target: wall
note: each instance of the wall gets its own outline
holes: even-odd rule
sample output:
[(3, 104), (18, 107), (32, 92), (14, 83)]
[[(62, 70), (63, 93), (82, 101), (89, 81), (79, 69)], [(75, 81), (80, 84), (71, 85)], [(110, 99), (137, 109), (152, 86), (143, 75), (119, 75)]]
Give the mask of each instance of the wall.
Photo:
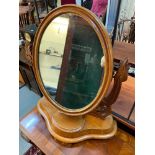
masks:
[(68, 27), (69, 19), (61, 17), (58, 17), (52, 21), (45, 31), (43, 35), (40, 48), (40, 52), (45, 53), (46, 51), (46, 49), (50, 49), (52, 48), (59, 52), (57, 53), (63, 54), (64, 50), (64, 49), (66, 38)]

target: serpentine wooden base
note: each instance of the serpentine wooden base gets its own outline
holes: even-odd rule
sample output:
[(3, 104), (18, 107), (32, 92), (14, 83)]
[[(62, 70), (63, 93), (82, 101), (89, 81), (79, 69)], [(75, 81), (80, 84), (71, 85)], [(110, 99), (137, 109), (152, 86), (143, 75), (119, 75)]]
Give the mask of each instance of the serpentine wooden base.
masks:
[(87, 114), (83, 116), (69, 116), (65, 115), (52, 106), (52, 104), (43, 97), (38, 102), (37, 106), (38, 110), (46, 121), (46, 124), (49, 131), (54, 138), (62, 142), (67, 143), (74, 143), (82, 141), (88, 139), (106, 139), (111, 137), (114, 136), (117, 130), (117, 125), (112, 116), (110, 115), (108, 116), (104, 119), (99, 118), (89, 114)]

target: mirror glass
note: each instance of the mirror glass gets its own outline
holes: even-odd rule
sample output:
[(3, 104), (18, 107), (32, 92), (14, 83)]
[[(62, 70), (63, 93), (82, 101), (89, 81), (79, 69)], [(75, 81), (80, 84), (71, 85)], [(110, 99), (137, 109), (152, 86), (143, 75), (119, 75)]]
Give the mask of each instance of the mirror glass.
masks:
[(66, 108), (73, 109), (77, 109), (82, 108), (88, 105), (96, 96), (100, 87), (104, 74), (104, 67), (101, 67), (101, 59), (103, 60), (104, 54), (103, 56), (104, 51), (103, 50), (99, 39), (94, 29), (90, 26), (88, 22), (81, 17), (71, 13), (67, 13), (59, 16), (52, 20), (46, 28), (42, 36), (39, 49), (39, 68), (42, 81), (46, 90), (53, 100), (58, 104)]

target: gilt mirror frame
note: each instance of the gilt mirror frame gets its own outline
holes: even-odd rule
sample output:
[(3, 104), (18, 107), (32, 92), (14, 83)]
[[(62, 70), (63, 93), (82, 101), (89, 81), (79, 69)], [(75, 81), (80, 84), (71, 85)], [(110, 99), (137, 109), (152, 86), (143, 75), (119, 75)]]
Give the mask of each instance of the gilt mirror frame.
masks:
[[(48, 101), (57, 109), (61, 112), (67, 115), (76, 116), (82, 115), (88, 113), (97, 107), (105, 96), (106, 94), (112, 79), (113, 64), (112, 49), (111, 41), (105, 28), (101, 21), (99, 20), (97, 16), (90, 11), (82, 7), (75, 5), (64, 5), (51, 11), (43, 20), (40, 24), (35, 35), (33, 49), (33, 64), (35, 77), (41, 91)], [(89, 104), (82, 108), (78, 109), (71, 109), (64, 107), (57, 102), (52, 99), (47, 91), (44, 86), (43, 82), (41, 78), (39, 67), (39, 52), (40, 44), (43, 34), (45, 30), (52, 20), (59, 16), (60, 15), (65, 14), (68, 13), (72, 13), (84, 19), (93, 29), (96, 33), (100, 41), (103, 51), (103, 55), (105, 56), (104, 75), (103, 79), (97, 94), (96, 96)]]

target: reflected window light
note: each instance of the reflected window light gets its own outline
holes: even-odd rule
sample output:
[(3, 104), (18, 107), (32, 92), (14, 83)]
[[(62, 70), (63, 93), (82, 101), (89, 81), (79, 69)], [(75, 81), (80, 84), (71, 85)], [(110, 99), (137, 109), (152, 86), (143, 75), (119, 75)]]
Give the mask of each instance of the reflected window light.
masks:
[(33, 118), (32, 115), (31, 115), (29, 120), (26, 122), (25, 123), (25, 127), (27, 128), (32, 127), (39, 122), (39, 120), (37, 116), (36, 118), (35, 114)]
[(59, 17), (55, 18), (52, 22), (52, 23), (56, 23), (64, 25), (68, 25), (69, 23), (69, 18)]
[(51, 22), (55, 25), (52, 25), (51, 29), (52, 28), (53, 30), (53, 27), (56, 31), (57, 29), (58, 34), (61, 33), (67, 32), (66, 31), (68, 28), (69, 23), (69, 19), (67, 18), (62, 17), (58, 17), (56, 18)]

